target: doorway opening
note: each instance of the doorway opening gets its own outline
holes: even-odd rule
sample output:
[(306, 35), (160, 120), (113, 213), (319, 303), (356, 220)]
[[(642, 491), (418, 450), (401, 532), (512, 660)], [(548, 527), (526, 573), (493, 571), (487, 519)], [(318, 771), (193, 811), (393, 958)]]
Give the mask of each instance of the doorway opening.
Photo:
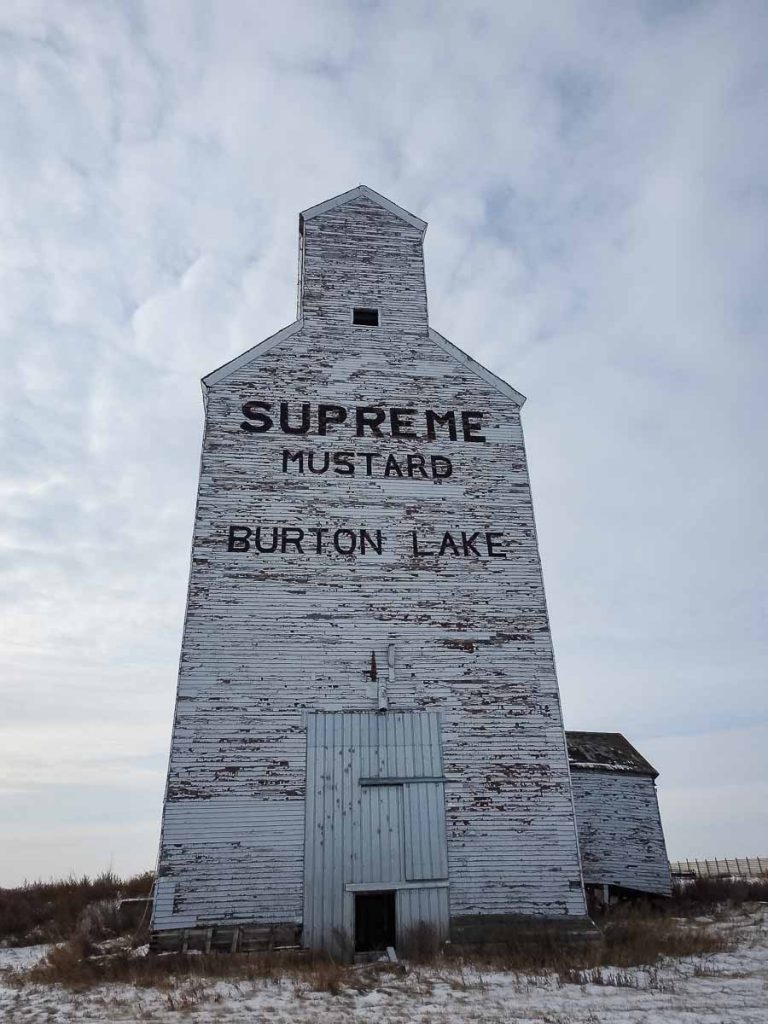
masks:
[(366, 952), (384, 950), (389, 946), (396, 947), (396, 891), (381, 892), (359, 893), (355, 894), (355, 952)]

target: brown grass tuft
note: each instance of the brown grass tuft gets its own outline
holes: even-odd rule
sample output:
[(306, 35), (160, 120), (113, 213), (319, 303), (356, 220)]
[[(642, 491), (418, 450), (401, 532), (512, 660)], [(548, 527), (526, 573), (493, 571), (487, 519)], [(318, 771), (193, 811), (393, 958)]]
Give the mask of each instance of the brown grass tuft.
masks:
[[(343, 956), (318, 956), (299, 950), (275, 950), (251, 954), (138, 954), (132, 934), (119, 935), (120, 922), (116, 914), (116, 894), (146, 895), (152, 886), (150, 874), (124, 881), (105, 875), (93, 880), (77, 879), (28, 886), (15, 890), (0, 890), (0, 924), (3, 937), (31, 941), (54, 941), (58, 943), (43, 961), (17, 977), (18, 983), (60, 984), (76, 991), (111, 982), (170, 990), (182, 983), (191, 988), (220, 979), (277, 981), (294, 979), (298, 991), (313, 990), (335, 994), (370, 982), (366, 974), (345, 965), (352, 956), (343, 935), (336, 938)], [(665, 957), (704, 956), (732, 949), (738, 938), (738, 929), (717, 927), (713, 922), (693, 917), (719, 917), (721, 906), (736, 906), (745, 894), (753, 898), (760, 884), (701, 879), (669, 901), (618, 903), (600, 921), (599, 931), (583, 938), (565, 940), (561, 930), (523, 926), (518, 933), (505, 932), (491, 945), (477, 947), (440, 946), (434, 929), (422, 923), (409, 933), (401, 953), (415, 964), (444, 964), (454, 972), (476, 972), (485, 968), (529, 974), (556, 973), (563, 983), (598, 983), (609, 966), (618, 979), (627, 967), (642, 966), (651, 970)]]
[(425, 964), (434, 962), (441, 953), (441, 944), (438, 932), (434, 926), (421, 920), (419, 923), (408, 931), (402, 944), (401, 955), (413, 963)]
[(181, 982), (197, 984), (219, 980), (277, 982), (285, 978), (291, 978), (312, 990), (338, 994), (348, 985), (349, 968), (323, 956), (311, 956), (297, 950), (277, 950), (251, 954), (140, 954), (127, 945), (105, 953), (77, 935), (66, 942), (56, 946), (44, 959), (16, 979), (18, 983), (58, 984), (75, 991), (82, 991), (101, 984), (120, 983), (141, 987), (171, 988)]
[(628, 966), (653, 965), (664, 957), (677, 957), (703, 955), (726, 951), (732, 947), (733, 939), (725, 936), (711, 925), (678, 920), (666, 915), (628, 906), (620, 908), (606, 920), (603, 926), (604, 941), (600, 959), (601, 965)]
[(768, 878), (741, 879), (735, 878), (697, 878), (690, 880), (676, 880), (672, 898), (665, 901), (666, 908), (674, 913), (700, 913), (702, 909), (707, 909), (717, 906), (735, 906), (754, 901), (768, 902)]
[(566, 978), (570, 972), (582, 972), (608, 966), (619, 968), (656, 965), (662, 958), (713, 954), (733, 948), (735, 939), (720, 932), (713, 925), (677, 919), (647, 904), (620, 904), (601, 920), (599, 933), (591, 938), (564, 940), (561, 932), (544, 928), (536, 931), (527, 930), (491, 947), (468, 949), (448, 946), (450, 958), (487, 966), (494, 969), (533, 973), (555, 972)]
[(109, 923), (108, 903), (112, 908), (119, 897), (149, 896), (155, 875), (150, 872), (122, 880), (111, 872), (106, 872), (92, 879), (85, 876), (46, 882), (29, 883), (17, 888), (0, 888), (0, 940), (15, 946), (61, 941), (69, 937), (77, 927), (84, 913), (95, 904), (101, 903), (101, 921), (92, 920), (94, 937), (105, 937), (115, 925), (116, 917)]

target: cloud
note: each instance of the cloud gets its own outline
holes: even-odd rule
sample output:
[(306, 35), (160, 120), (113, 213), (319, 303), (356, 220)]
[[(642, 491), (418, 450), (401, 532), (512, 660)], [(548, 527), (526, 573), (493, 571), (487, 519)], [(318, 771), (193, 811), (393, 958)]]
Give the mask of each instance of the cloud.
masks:
[[(0, 195), (0, 328), (3, 332), (0, 607), (4, 620), (3, 729), (29, 741), (2, 751), (9, 777), (48, 787), (57, 764), (73, 785), (88, 785), (106, 757), (105, 795), (131, 756), (165, 759), (187, 576), (201, 426), (197, 378), (293, 320), (298, 210), (364, 181), (430, 221), (426, 247), (431, 320), (435, 327), (529, 395), (524, 420), (564, 704), (571, 727), (620, 729), (640, 743), (660, 740), (656, 765), (684, 790), (678, 735), (700, 736), (704, 752), (720, 733), (766, 723), (764, 597), (766, 558), (765, 410), (767, 82), (763, 49), (768, 12), (761, 3), (352, 3), (5, 3), (0, 15), (4, 78), (0, 102), (6, 186)], [(732, 794), (713, 787), (706, 841), (689, 815), (675, 843), (680, 855), (700, 841), (712, 853), (732, 842)], [(152, 821), (162, 795), (162, 771), (137, 769), (133, 821)], [(134, 852), (153, 863), (155, 834), (137, 824)], [(28, 849), (13, 848), (5, 870), (9, 879), (26, 870)], [(35, 872), (59, 872), (55, 843), (36, 862)], [(29, 828), (44, 827), (31, 802)]]
[(660, 805), (669, 854), (672, 859), (698, 858), (751, 855), (764, 856), (768, 831), (768, 783), (765, 771), (765, 753), (768, 746), (768, 726), (764, 725), (692, 735), (674, 735), (661, 738), (648, 738), (642, 747), (653, 764), (665, 764), (665, 775), (659, 781)]
[(0, 794), (28, 792), (32, 794), (43, 786), (86, 785), (119, 789), (147, 782), (154, 788), (164, 782), (164, 764), (155, 765), (151, 759), (167, 741), (167, 722), (122, 724), (113, 720), (89, 730), (88, 741), (85, 745), (82, 722), (38, 725), (31, 724), (0, 727), (0, 743), (7, 768), (0, 783)]

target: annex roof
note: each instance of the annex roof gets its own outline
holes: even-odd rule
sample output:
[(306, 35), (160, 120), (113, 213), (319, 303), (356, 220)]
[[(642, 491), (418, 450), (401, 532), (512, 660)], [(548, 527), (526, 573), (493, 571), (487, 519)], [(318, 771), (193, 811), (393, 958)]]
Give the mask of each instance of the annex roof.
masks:
[(427, 227), (427, 222), (421, 219), (365, 185), (361, 184), (353, 189), (308, 208), (300, 213), (300, 224), (315, 217), (335, 209), (358, 198), (364, 197), (372, 201), (421, 231), (423, 235)]
[(621, 733), (582, 732), (567, 731), (566, 736), (569, 759), (571, 768), (611, 771), (640, 775), (647, 775), (655, 779), (659, 773), (629, 742)]

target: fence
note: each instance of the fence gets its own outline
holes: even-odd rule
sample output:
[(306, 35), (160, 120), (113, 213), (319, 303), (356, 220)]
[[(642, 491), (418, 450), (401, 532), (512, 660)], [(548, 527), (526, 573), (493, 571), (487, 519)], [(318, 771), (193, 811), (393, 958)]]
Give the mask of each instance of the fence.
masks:
[(738, 877), (743, 878), (768, 877), (768, 857), (756, 857), (752, 858), (728, 858), (709, 860), (682, 860), (670, 863), (671, 872), (673, 876), (684, 877)]

